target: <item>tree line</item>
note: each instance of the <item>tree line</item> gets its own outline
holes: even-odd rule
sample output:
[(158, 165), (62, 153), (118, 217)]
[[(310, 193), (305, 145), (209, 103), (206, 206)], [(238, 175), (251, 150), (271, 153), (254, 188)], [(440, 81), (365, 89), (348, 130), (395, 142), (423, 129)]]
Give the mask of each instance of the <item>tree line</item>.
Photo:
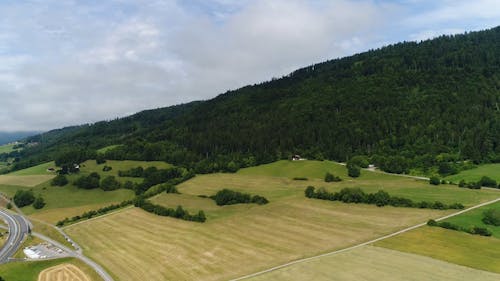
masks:
[(312, 186), (308, 186), (304, 192), (306, 197), (309, 198), (319, 199), (333, 201), (340, 201), (346, 203), (359, 203), (372, 204), (380, 207), (388, 205), (396, 207), (423, 208), (446, 210), (447, 209), (463, 209), (464, 207), (461, 203), (445, 204), (439, 201), (431, 202), (425, 201), (415, 202), (411, 199), (393, 196), (382, 190), (380, 190), (375, 193), (366, 193), (359, 188), (344, 188), (337, 192), (329, 192), (322, 188), (317, 190)]
[(490, 236), (493, 234), (487, 228), (475, 226), (468, 228), (463, 227), (446, 221), (440, 222), (436, 221), (432, 219), (427, 222), (428, 227), (429, 226), (439, 227), (452, 230), (465, 232), (470, 234), (484, 236)]
[(218, 191), (215, 195), (209, 197), (214, 200), (218, 206), (237, 204), (242, 203), (247, 204), (251, 203), (255, 203), (259, 205), (267, 204), (269, 201), (265, 197), (258, 195), (251, 195), (247, 193), (243, 193), (235, 191), (228, 189), (223, 189)]

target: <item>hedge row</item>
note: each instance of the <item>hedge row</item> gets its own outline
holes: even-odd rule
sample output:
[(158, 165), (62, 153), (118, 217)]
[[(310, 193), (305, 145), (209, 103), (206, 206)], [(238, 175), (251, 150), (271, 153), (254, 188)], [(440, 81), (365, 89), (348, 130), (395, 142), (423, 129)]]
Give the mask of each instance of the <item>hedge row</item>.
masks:
[(142, 209), (148, 212), (161, 216), (166, 216), (185, 220), (189, 221), (202, 222), (206, 222), (206, 217), (204, 211), (200, 210), (197, 214), (191, 215), (188, 211), (183, 209), (183, 207), (179, 205), (176, 209), (165, 207), (160, 205), (154, 204), (143, 198), (139, 197), (134, 200), (134, 206)]
[(438, 201), (434, 202), (420, 201), (422, 202), (415, 202), (411, 199), (393, 196), (390, 196), (387, 192), (380, 190), (375, 193), (365, 193), (359, 188), (344, 188), (339, 192), (332, 193), (327, 191), (323, 188), (321, 188), (317, 191), (315, 191), (315, 187), (310, 186), (305, 189), (305, 197), (333, 201), (341, 201), (345, 203), (358, 203), (373, 204), (379, 206), (379, 207), (387, 205), (398, 207), (423, 208), (434, 209), (464, 209), (463, 205), (459, 203), (450, 204), (448, 205)]
[(445, 222), (438, 222), (432, 219), (427, 222), (428, 227), (429, 226), (435, 226), (447, 229), (464, 232), (475, 235), (487, 236), (491, 236), (493, 234), (486, 228), (479, 227), (475, 226), (470, 228), (465, 228), (455, 224), (449, 222), (443, 221)]
[(65, 218), (64, 220), (58, 221), (56, 225), (59, 227), (82, 220), (89, 219), (98, 216), (103, 215), (113, 210), (119, 209), (129, 205), (133, 203), (133, 201), (131, 200), (128, 200), (124, 201), (119, 204), (113, 204), (100, 208), (100, 209), (88, 211), (82, 214), (83, 215), (78, 215), (71, 218)]

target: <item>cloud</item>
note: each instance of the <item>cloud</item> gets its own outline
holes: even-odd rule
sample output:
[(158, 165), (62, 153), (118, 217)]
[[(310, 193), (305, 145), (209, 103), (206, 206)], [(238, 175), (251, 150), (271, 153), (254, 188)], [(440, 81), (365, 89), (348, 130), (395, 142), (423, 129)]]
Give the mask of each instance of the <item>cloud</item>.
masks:
[[(13, 1), (0, 4), (0, 98), (2, 102), (0, 131), (27, 130), (46, 130), (63, 126), (116, 118), (142, 110), (213, 97), (222, 92), (284, 75), (300, 67), (380, 46), (384, 42), (420, 39), (461, 29), (445, 24), (453, 15), (475, 10), (462, 1), (453, 7), (452, 1), (443, 1), (446, 5), (436, 5), (429, 1), (408, 1), (398, 4), (391, 1), (357, 0), (273, 0), (238, 1), (222, 0), (193, 0), (189, 1), (159, 0), (67, 1), (48, 0), (44, 1)], [(479, 13), (481, 19), (493, 20), (495, 12)], [(491, 5), (496, 1), (478, 0)], [(468, 20), (474, 20), (475, 16), (469, 13)], [(441, 18), (437, 11), (443, 11)]]

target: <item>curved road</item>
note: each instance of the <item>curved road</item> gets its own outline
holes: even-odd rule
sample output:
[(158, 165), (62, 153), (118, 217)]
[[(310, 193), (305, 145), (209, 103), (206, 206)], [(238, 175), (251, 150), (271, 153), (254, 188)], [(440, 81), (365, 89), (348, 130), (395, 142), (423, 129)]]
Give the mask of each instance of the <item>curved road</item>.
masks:
[[(23, 241), (25, 236), (29, 233), (30, 229), (29, 221), (19, 214), (15, 214), (5, 210), (0, 210), (0, 216), (7, 222), (9, 230), (9, 235), (5, 243), (0, 250), (0, 264), (9, 262), (9, 260), (17, 251), (20, 247)], [(51, 243), (63, 250), (70, 256), (80, 259), (94, 269), (101, 277), (105, 281), (113, 281), (113, 278), (99, 265), (78, 251), (72, 250), (58, 242), (51, 239), (50, 238), (38, 233), (33, 233), (31, 234)]]
[(30, 229), (29, 224), (26, 219), (22, 216), (15, 214), (9, 212), (4, 210), (0, 210), (0, 216), (7, 222), (9, 230), (9, 234), (6, 241), (0, 250), (0, 264), (8, 262), (10, 257), (12, 257), (17, 251), (21, 245), (26, 234), (27, 235)]

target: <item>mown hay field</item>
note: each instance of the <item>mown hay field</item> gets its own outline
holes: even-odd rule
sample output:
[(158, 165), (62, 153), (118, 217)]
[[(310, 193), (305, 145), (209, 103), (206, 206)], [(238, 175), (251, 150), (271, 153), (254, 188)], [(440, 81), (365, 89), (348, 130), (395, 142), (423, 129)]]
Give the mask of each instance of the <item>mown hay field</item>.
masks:
[(492, 237), (485, 237), (469, 234), (462, 232), (435, 227), (430, 227), (427, 226), (387, 239), (374, 243), (377, 246), (422, 255), (482, 270), (500, 273), (500, 239)]
[(246, 280), (259, 281), (269, 280), (278, 281), (298, 281), (305, 280), (328, 281), (377, 281), (381, 280), (390, 281), (404, 280), (408, 281), (437, 280), (457, 281), (468, 280), (476, 280), (489, 281), (500, 280), (500, 274), (483, 271), (438, 260), (423, 256), (371, 246), (366, 246), (348, 251), (296, 264), (251, 278)]
[(86, 274), (73, 264), (68, 264), (66, 263), (58, 265), (45, 269), (40, 273), (38, 277), (38, 281), (93, 281)]

